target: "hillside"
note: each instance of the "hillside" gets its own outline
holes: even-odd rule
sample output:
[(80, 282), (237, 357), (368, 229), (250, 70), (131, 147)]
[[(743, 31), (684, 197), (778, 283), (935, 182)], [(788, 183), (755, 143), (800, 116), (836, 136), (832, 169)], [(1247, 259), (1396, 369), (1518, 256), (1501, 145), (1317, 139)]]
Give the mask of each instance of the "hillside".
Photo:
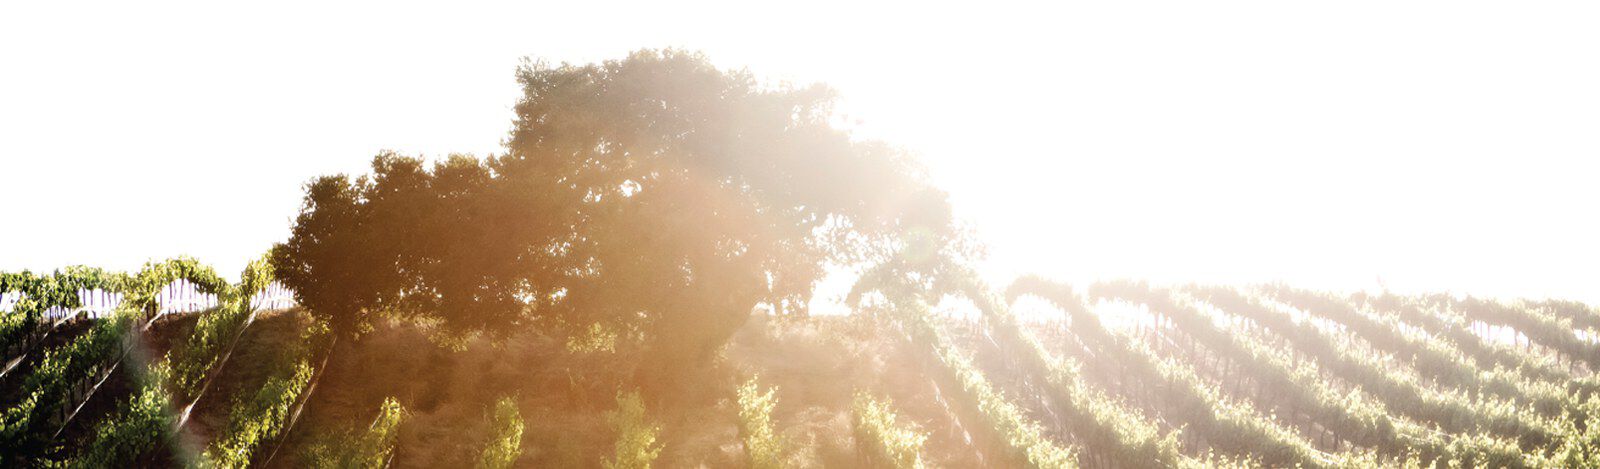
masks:
[[(1063, 285), (1026, 277), (1004, 293), (944, 297), (936, 306), (910, 300), (870, 302), (852, 315), (786, 318), (758, 314), (740, 328), (685, 397), (643, 396), (642, 428), (654, 430), (655, 464), (665, 467), (855, 467), (872, 466), (993, 467), (1052, 466), (1116, 467), (1241, 465), (1339, 467), (1423, 463), (1477, 467), (1581, 467), (1593, 462), (1597, 433), (1588, 423), (1600, 408), (1594, 369), (1600, 354), (1594, 333), (1600, 314), (1585, 304), (1549, 301), (1498, 302), (1448, 296), (1335, 295), (1280, 286), (1159, 288), (1132, 281), (1093, 284), (1080, 295)], [(177, 437), (122, 461), (161, 465), (213, 460), (222, 441), (238, 441), (240, 428), (257, 428), (242, 462), (278, 468), (359, 460), (372, 441), (371, 462), (399, 467), (459, 467), (477, 464), (500, 432), (496, 404), (508, 397), (521, 429), (511, 440), (517, 467), (598, 467), (618, 454), (619, 424), (611, 418), (643, 357), (623, 339), (608, 347), (581, 347), (583, 337), (559, 337), (531, 329), (497, 342), (476, 338), (455, 349), (436, 345), (423, 325), (387, 319), (357, 341), (316, 340), (316, 320), (302, 309), (258, 312), (209, 379)], [(58, 437), (43, 429), (9, 436), (11, 445), (48, 444), (21, 461), (78, 460), (106, 447), (106, 428), (120, 428), (132, 415), (122, 405), (141, 394), (140, 366), (184, 346), (200, 320), (226, 309), (163, 317), (151, 324), (130, 360), (96, 388)], [(3, 384), (9, 426), (41, 360), (92, 336), (107, 318), (56, 331)], [(889, 403), (890, 424), (878, 428), (861, 419), (864, 400)], [(403, 411), (391, 427), (374, 422), (391, 397)], [(239, 427), (260, 409), (270, 409), (265, 427)], [(769, 390), (771, 407), (763, 411), (760, 396)]]

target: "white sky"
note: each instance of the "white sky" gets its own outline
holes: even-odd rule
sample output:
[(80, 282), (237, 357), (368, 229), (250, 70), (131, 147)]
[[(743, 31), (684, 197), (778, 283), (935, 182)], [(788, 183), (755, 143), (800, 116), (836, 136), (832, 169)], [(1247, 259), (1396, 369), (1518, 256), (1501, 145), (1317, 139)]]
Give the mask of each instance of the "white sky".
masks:
[(189, 253), (230, 273), (286, 235), (306, 180), (330, 172), (359, 172), (381, 148), (431, 156), (495, 152), (510, 125), (518, 57), (578, 62), (617, 58), (640, 47), (680, 46), (704, 51), (719, 63), (797, 82), (825, 81), (841, 91), (863, 132), (916, 150), (991, 247), (994, 276), (1027, 270), (1075, 281), (1117, 277), (1230, 283), (1280, 280), (1318, 288), (1372, 289), (1380, 278), (1395, 289), (1600, 299), (1600, 243), (1594, 162), (1600, 143), (1600, 4), (1589, 2), (1112, 2), (1050, 7), (973, 1), (967, 7), (813, 1), (609, 4), (589, 2), (426, 8), (384, 2), (354, 6), (274, 1), (266, 8), (213, 2), (163, 6), (10, 1), (0, 5), (0, 230), (0, 269), (46, 269), (76, 262), (129, 269), (146, 259)]

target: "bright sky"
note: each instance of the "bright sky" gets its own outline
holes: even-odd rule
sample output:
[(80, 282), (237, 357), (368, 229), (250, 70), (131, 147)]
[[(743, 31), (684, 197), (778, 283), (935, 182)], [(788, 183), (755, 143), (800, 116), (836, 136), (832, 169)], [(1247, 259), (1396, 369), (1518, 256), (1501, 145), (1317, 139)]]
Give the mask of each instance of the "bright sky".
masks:
[(991, 248), (990, 271), (1000, 278), (1026, 270), (1077, 282), (1114, 277), (1232, 283), (1282, 280), (1309, 287), (1348, 289), (1444, 290), (1499, 296), (1558, 296), (1600, 301), (1600, 188), (1593, 163), (1600, 149), (1600, 5), (1590, 2), (1389, 2), (1098, 2), (1050, 7), (984, 1), (945, 8), (929, 2), (725, 2), (714, 4), (564, 2), (439, 8), (401, 5), (276, 2), (257, 7), (227, 1), (157, 6), (134, 2), (5, 2), (0, 8), (0, 269), (47, 269), (75, 262), (129, 269), (146, 259), (189, 253), (230, 273), (286, 235), (306, 181), (321, 173), (361, 171), (379, 149), (430, 155), (497, 152), (518, 93), (512, 74), (520, 56), (579, 63), (619, 57), (636, 48), (676, 46), (702, 50), (721, 64), (796, 82), (825, 81), (841, 91), (863, 135), (886, 139), (918, 152)]

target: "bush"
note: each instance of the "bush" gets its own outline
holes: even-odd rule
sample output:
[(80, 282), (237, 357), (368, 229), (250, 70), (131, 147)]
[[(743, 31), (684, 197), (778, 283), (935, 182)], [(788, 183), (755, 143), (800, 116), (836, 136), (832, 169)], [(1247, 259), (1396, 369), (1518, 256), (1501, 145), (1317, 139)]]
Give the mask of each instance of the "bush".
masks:
[(524, 429), (523, 420), (513, 398), (505, 397), (497, 402), (492, 418), (491, 438), (480, 458), (478, 466), (482, 468), (499, 469), (511, 467), (521, 453), (520, 446)]
[(739, 414), (744, 443), (752, 469), (772, 469), (782, 467), (783, 442), (775, 435), (771, 415), (776, 402), (774, 395), (776, 388), (769, 389), (765, 392), (760, 391), (757, 378), (752, 378), (745, 384), (739, 387), (737, 392), (739, 408)]
[(892, 467), (899, 469), (922, 468), (924, 464), (920, 454), (922, 447), (928, 437), (926, 433), (917, 431), (914, 426), (900, 423), (889, 401), (877, 401), (864, 392), (857, 392), (852, 405), (856, 431), (857, 445), (864, 446), (863, 451), (868, 460), (877, 465)]
[(645, 409), (643, 401), (638, 392), (625, 393), (619, 393), (617, 397), (618, 408), (606, 414), (606, 420), (617, 435), (614, 458), (603, 462), (603, 466), (608, 469), (648, 469), (663, 449), (657, 441), (659, 428), (645, 422), (644, 417)]

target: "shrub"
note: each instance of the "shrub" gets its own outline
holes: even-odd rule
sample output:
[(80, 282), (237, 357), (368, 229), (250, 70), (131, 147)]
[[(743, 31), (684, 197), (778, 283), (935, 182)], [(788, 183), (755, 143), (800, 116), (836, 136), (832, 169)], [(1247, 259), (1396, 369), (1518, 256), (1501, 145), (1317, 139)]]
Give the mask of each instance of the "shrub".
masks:
[(505, 397), (497, 402), (492, 417), (492, 434), (487, 446), (480, 457), (478, 466), (484, 468), (501, 469), (511, 467), (521, 453), (520, 446), (524, 429), (524, 423), (514, 400), (510, 397)]
[(645, 409), (643, 401), (638, 392), (625, 393), (619, 393), (617, 398), (618, 408), (605, 414), (607, 422), (617, 434), (614, 459), (603, 461), (603, 466), (608, 469), (647, 469), (663, 449), (657, 442), (659, 428), (645, 422), (644, 417)]
[(753, 378), (738, 388), (737, 392), (739, 408), (739, 414), (744, 443), (750, 460), (751, 467), (755, 469), (772, 469), (782, 467), (783, 442), (776, 436), (773, 427), (771, 414), (776, 402), (774, 395), (776, 388), (769, 389), (763, 392), (759, 389), (758, 378)]
[(925, 467), (920, 454), (923, 444), (929, 436), (925, 433), (917, 431), (914, 426), (900, 423), (889, 401), (877, 401), (864, 392), (858, 392), (855, 396), (852, 407), (855, 423), (857, 444), (867, 446), (864, 452), (869, 460), (876, 464), (901, 469)]

